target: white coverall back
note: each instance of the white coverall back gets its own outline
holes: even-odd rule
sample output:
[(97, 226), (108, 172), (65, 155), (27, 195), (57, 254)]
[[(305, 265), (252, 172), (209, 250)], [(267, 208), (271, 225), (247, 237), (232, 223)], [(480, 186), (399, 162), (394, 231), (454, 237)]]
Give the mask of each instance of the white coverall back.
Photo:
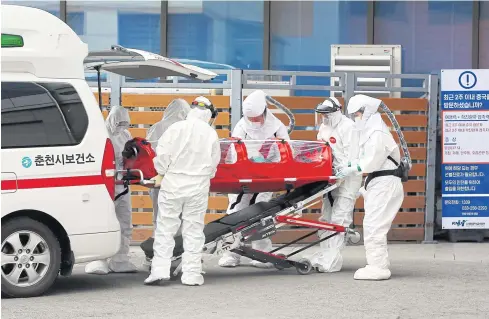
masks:
[(210, 185), (210, 179), (214, 177), (220, 160), (220, 147), (217, 133), (208, 123), (211, 116), (211, 111), (194, 108), (188, 114), (187, 119), (173, 124), (168, 129), (159, 140), (156, 150), (157, 155), (154, 160), (155, 168), (159, 175), (164, 175), (158, 198), (158, 213), (154, 244), (154, 256), (149, 281), (169, 278), (170, 274), (171, 261), (175, 244), (174, 237), (182, 223), (182, 231), (184, 251), (182, 258), (182, 284), (203, 284), (201, 257), (205, 240), (204, 231), (204, 219), (208, 204), (208, 196)]
[[(362, 180), (362, 175), (354, 175), (346, 178), (340, 182), (338, 188), (323, 197), (322, 214), (319, 220), (325, 222), (336, 224), (349, 227), (353, 220), (353, 212), (356, 199), (356, 195), (361, 186)], [(337, 111), (329, 115), (331, 125), (321, 124), (316, 138), (329, 143), (332, 149), (334, 158), (333, 165), (336, 169), (348, 166), (352, 134), (354, 127), (354, 122), (339, 111)], [(335, 272), (341, 270), (343, 262), (341, 251), (345, 245), (345, 236), (342, 234), (338, 234), (320, 243), (321, 251), (315, 254), (311, 259), (311, 263), (321, 272)], [(334, 233), (328, 231), (322, 231), (318, 233), (321, 239)]]
[[(107, 261), (97, 261), (87, 264), (85, 270), (87, 273), (106, 274), (110, 271), (117, 272), (132, 272), (137, 271), (136, 266), (131, 263), (128, 256), (132, 234), (132, 206), (130, 196), (130, 191), (128, 193), (120, 197), (114, 202), (116, 215), (120, 224), (121, 230), (121, 245), (119, 250), (116, 255), (111, 258), (107, 266)], [(132, 139), (130, 132), (126, 129), (129, 127), (130, 120), (128, 110), (121, 106), (113, 106), (111, 109), (105, 122), (109, 137), (114, 147), (116, 166), (116, 170), (123, 170), (123, 159), (122, 152), (126, 142)], [(115, 190), (116, 196), (125, 190), (124, 185), (116, 185)]]
[[(173, 124), (177, 122), (181, 121), (185, 119), (190, 110), (190, 106), (185, 100), (181, 99), (174, 99), (168, 106), (165, 110), (162, 120), (156, 123), (148, 129), (146, 139), (151, 145), (154, 151), (156, 152), (156, 148), (159, 140), (166, 130)], [(153, 224), (155, 228), (157, 224), (156, 222), (158, 209), (158, 196), (160, 188), (149, 188), (149, 195), (152, 200), (153, 208)]]

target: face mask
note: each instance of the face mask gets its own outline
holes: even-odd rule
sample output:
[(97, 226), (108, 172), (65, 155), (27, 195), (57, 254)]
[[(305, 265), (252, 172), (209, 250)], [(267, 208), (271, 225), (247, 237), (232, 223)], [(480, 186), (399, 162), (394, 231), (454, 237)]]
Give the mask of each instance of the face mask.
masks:
[(262, 123), (258, 122), (251, 122), (251, 126), (256, 129), (258, 129), (262, 127), (263, 125)]

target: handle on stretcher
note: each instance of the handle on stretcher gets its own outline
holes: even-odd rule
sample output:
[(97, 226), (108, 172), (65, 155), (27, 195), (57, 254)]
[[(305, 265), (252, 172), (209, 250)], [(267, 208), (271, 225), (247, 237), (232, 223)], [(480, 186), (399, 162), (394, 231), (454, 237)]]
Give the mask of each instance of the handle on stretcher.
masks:
[(120, 185), (124, 185), (125, 180), (117, 178), (119, 173), (123, 174), (124, 173), (129, 173), (132, 175), (136, 175), (135, 173), (139, 174), (139, 179), (137, 180), (129, 180), (129, 184), (134, 185), (139, 185), (144, 186), (150, 188), (154, 188), (155, 182), (154, 180), (145, 180), (142, 171), (138, 169), (131, 169), (127, 170), (118, 170), (116, 176), (116, 184)]

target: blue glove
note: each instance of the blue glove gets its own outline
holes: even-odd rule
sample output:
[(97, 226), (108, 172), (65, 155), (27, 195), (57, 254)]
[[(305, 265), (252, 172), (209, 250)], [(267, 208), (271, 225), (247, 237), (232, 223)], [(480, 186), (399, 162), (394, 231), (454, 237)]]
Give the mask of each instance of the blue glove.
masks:
[(251, 160), (256, 163), (263, 163), (267, 162), (264, 157), (258, 156), (254, 157), (252, 157)]
[(348, 167), (341, 169), (336, 175), (336, 177), (339, 179), (341, 179), (359, 172), (360, 171), (356, 168), (358, 167)]

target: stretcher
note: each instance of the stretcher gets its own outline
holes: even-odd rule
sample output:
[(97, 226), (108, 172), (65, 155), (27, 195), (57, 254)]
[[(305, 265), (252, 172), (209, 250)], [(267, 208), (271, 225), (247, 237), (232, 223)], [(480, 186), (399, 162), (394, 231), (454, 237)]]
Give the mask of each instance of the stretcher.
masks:
[[(338, 235), (346, 236), (349, 242), (354, 244), (360, 242), (360, 235), (356, 230), (338, 225), (302, 218), (302, 211), (315, 205), (328, 193), (336, 188), (337, 184), (332, 173), (332, 156), (331, 149), (327, 143), (310, 141), (285, 141), (276, 139), (263, 141), (244, 141), (237, 139), (222, 139), (221, 144), (221, 158), (215, 177), (211, 181), (211, 192), (234, 193), (246, 193), (287, 191), (285, 193), (267, 202), (259, 202), (207, 224), (204, 229), (205, 239), (204, 253), (220, 255), (227, 251), (234, 252), (242, 256), (265, 263), (271, 263), (278, 269), (295, 267), (299, 274), (309, 274), (313, 268), (309, 260), (303, 258), (298, 260), (290, 259), (295, 255), (321, 242)], [(249, 247), (252, 241), (271, 237), (276, 234), (278, 229), (287, 225), (311, 228), (311, 232), (269, 252), (265, 252)], [(318, 230), (330, 231), (329, 235), (324, 237), (288, 254), (282, 254), (277, 252), (317, 233)], [(119, 172), (124, 174), (122, 178), (148, 187), (153, 183), (144, 176), (142, 169), (132, 168)], [(180, 271), (180, 263), (183, 252), (183, 240), (181, 236), (176, 236), (172, 265), (172, 276), (177, 276)], [(153, 238), (149, 238), (140, 245), (147, 258), (153, 259)]]
[[(349, 242), (354, 244), (360, 242), (360, 235), (356, 230), (338, 225), (301, 218), (302, 211), (314, 205), (326, 194), (336, 188), (337, 184), (332, 184), (327, 181), (323, 181), (304, 185), (267, 202), (258, 202), (237, 212), (223, 217), (207, 224), (204, 229), (205, 238), (204, 253), (209, 254), (222, 255), (225, 251), (230, 251), (245, 257), (265, 263), (271, 263), (278, 269), (282, 269), (294, 267), (299, 274), (305, 275), (310, 273), (313, 268), (311, 262), (304, 258), (294, 261), (291, 257), (319, 243), (339, 234), (346, 236)], [(314, 229), (307, 234), (268, 252), (257, 250), (250, 247), (252, 241), (268, 238), (276, 234), (278, 229), (286, 225), (301, 226)], [(318, 230), (330, 231), (331, 234), (307, 245), (288, 254), (282, 254), (277, 252), (317, 233)], [(181, 257), (184, 251), (182, 236), (176, 236), (172, 264), (172, 277), (176, 277), (181, 269)], [(147, 258), (153, 259), (153, 238), (149, 238), (140, 245)]]

